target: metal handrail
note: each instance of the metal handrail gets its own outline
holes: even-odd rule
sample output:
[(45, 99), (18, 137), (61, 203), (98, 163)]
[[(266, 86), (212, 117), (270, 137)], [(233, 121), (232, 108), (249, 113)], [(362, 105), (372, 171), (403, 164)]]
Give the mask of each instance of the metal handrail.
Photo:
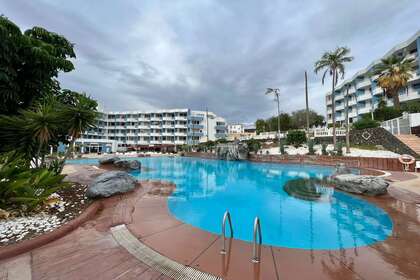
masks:
[[(262, 241), (262, 237), (261, 230), (260, 221), (258, 217), (256, 217), (254, 221), (253, 238), (253, 258), (250, 260), (254, 263), (259, 263), (260, 261), (261, 247)], [(258, 245), (258, 251), (257, 248), (257, 235), (259, 236)]]
[(225, 247), (226, 239), (226, 221), (228, 220), (230, 228), (230, 238), (233, 238), (233, 230), (230, 213), (227, 210), (224, 214), (222, 224), (222, 248), (220, 252), (220, 254), (226, 254), (226, 245)]

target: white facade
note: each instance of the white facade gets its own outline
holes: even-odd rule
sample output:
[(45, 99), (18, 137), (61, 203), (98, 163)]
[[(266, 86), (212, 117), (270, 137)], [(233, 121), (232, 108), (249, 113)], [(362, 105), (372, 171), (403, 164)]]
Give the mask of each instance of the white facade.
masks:
[[(346, 117), (345, 108), (346, 101), (345, 98), (348, 86), (349, 88), (349, 119), (350, 123), (355, 122), (362, 114), (372, 114), (377, 107), (381, 97), (385, 99), (389, 107), (393, 105), (393, 100), (384, 97), (383, 91), (377, 84), (377, 80), (378, 76), (370, 76), (369, 73), (381, 60), (376, 60), (366, 68), (356, 73), (352, 78), (341, 83), (334, 92), (335, 106), (335, 118), (338, 123), (343, 123)], [(403, 56), (409, 59), (415, 59), (417, 66), (409, 83), (407, 89), (400, 90), (400, 102), (420, 99), (420, 72), (419, 67), (420, 61), (419, 57), (420, 45), (420, 31), (419, 31), (408, 40), (396, 46), (387, 53), (384, 57), (395, 55)], [(327, 119), (328, 123), (332, 123), (332, 96), (330, 91), (326, 95)]]
[(228, 134), (237, 134), (244, 133), (244, 125), (242, 124), (229, 124), (228, 127)]
[(105, 146), (99, 143), (109, 143), (116, 142), (119, 149), (130, 147), (136, 148), (143, 147), (175, 146), (187, 144), (196, 144), (210, 140), (214, 141), (219, 139), (226, 138), (227, 134), (227, 128), (225, 120), (211, 112), (201, 111), (193, 111), (189, 109), (174, 109), (172, 110), (163, 110), (147, 112), (101, 112), (99, 120), (96, 128), (86, 131), (81, 138), (77, 140), (78, 144), (90, 145), (98, 143), (101, 147), (100, 151), (106, 151)]

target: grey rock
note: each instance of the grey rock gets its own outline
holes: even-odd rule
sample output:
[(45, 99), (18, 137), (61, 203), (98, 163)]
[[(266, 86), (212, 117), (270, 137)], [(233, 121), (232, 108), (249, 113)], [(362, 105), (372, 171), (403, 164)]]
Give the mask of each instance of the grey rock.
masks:
[(135, 188), (136, 180), (131, 176), (127, 173), (123, 171), (112, 171), (103, 174), (97, 177), (88, 187), (86, 193), (87, 197), (92, 198), (109, 197), (113, 195), (118, 194), (125, 193), (134, 189)]
[(362, 194), (372, 196), (381, 195), (387, 193), (387, 189), (389, 185), (383, 178), (374, 176), (370, 176), (350, 174), (341, 174), (333, 177), (333, 182), (337, 189), (348, 192), (358, 194)]
[(141, 162), (137, 160), (118, 160), (113, 163), (116, 167), (126, 169), (136, 170), (140, 170), (141, 168)]
[(120, 159), (119, 157), (115, 156), (108, 156), (104, 157), (100, 159), (99, 160), (99, 164), (111, 164), (115, 162), (115, 161), (119, 161)]
[(248, 158), (249, 150), (247, 144), (238, 142), (240, 143), (232, 143), (218, 144), (216, 148), (216, 154), (218, 159), (229, 160), (244, 160)]

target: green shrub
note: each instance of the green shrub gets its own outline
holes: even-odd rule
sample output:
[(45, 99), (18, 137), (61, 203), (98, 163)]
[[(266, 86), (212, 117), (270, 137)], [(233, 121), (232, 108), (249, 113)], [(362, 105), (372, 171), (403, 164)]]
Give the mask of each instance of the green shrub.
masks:
[(306, 142), (306, 135), (305, 131), (297, 130), (291, 130), (293, 131), (289, 131), (287, 135), (287, 141), (289, 145), (294, 145), (292, 146), (298, 147), (301, 145)]
[(327, 149), (325, 148), (327, 148), (327, 144), (326, 143), (322, 143), (321, 147), (321, 151), (322, 155), (328, 155)]
[(45, 168), (33, 169), (22, 166), (18, 160), (14, 160), (9, 162), (5, 162), (0, 168), (0, 208), (6, 209), (18, 207), (25, 210), (32, 210), (43, 203), (51, 194), (64, 187), (68, 186), (69, 183), (62, 182), (65, 175), (57, 175), (52, 171)]
[(255, 139), (250, 139), (245, 141), (247, 145), (250, 152), (258, 152), (258, 151), (261, 147), (261, 145), (259, 141)]
[(280, 145), (279, 150), (280, 148), (280, 152), (282, 155), (286, 154), (285, 150), (285, 146), (283, 142), (281, 142)]
[(373, 128), (381, 126), (379, 125), (381, 124), (377, 121), (373, 120), (369, 118), (363, 118), (353, 123), (353, 125), (352, 125), (354, 129), (359, 130), (369, 128)]
[(314, 145), (314, 141), (310, 139), (307, 144), (308, 146), (308, 152), (309, 150), (308, 154), (310, 155), (314, 155), (315, 154)]
[(420, 112), (420, 102), (418, 101), (408, 101), (401, 104), (401, 111), (407, 112), (410, 113), (416, 113)]
[(336, 155), (338, 156), (342, 156), (343, 154), (343, 146), (342, 142), (338, 142), (336, 145), (335, 150)]

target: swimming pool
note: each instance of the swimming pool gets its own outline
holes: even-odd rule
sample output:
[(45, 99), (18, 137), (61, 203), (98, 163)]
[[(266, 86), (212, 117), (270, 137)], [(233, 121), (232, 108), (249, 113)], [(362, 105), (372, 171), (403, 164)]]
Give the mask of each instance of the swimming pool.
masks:
[[(139, 179), (159, 179), (174, 182), (177, 186), (176, 190), (168, 199), (169, 210), (179, 220), (207, 231), (217, 234), (221, 233), (221, 222), (224, 212), (228, 209), (231, 215), (234, 233), (234, 238), (248, 241), (252, 240), (254, 217), (259, 216), (261, 223), (263, 244), (283, 247), (307, 249), (337, 249), (364, 246), (385, 240), (392, 232), (392, 222), (387, 213), (377, 206), (357, 197), (322, 186), (316, 186), (317, 194), (320, 199), (307, 200), (288, 194), (284, 188), (287, 182), (299, 178), (321, 178), (331, 175), (334, 171), (332, 167), (304, 165), (257, 163), (245, 161), (226, 161), (191, 158), (177, 158), (156, 157), (154, 158), (139, 158), (147, 172), (132, 172), (131, 174)], [(80, 161), (76, 163), (87, 163), (85, 159)], [(88, 163), (96, 163), (93, 159)]]

